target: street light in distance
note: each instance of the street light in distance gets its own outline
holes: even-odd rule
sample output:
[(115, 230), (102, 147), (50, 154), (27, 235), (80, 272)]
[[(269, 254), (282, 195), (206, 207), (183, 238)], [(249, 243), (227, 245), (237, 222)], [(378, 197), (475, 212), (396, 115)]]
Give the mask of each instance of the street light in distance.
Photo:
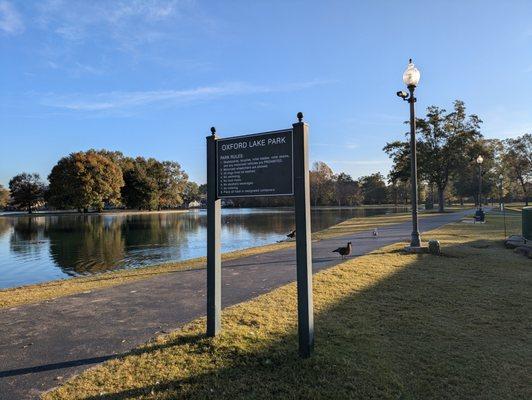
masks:
[(482, 164), (484, 160), (482, 156), (480, 155), (479, 155), (476, 160), (477, 163), (479, 167), (479, 177), (478, 196), (478, 210), (482, 210)]

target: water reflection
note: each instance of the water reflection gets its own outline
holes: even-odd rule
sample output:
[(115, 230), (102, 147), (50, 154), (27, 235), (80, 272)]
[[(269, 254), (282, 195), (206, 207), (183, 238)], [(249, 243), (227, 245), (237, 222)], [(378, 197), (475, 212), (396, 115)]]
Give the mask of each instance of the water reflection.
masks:
[[(0, 217), (0, 288), (8, 287), (77, 275), (93, 274), (113, 269), (131, 268), (158, 263), (204, 256), (206, 244), (206, 211), (194, 211), (182, 214), (178, 213), (95, 215), (65, 215), (26, 217)], [(282, 239), (294, 226), (293, 209), (245, 209), (223, 210), (222, 221), (222, 252), (271, 243)], [(326, 209), (312, 211), (312, 231), (320, 230), (351, 217), (405, 210), (375, 209)]]
[(46, 217), (36, 217), (34, 218), (21, 218), (16, 220), (10, 239), (10, 248), (12, 252), (22, 254), (29, 257), (32, 254), (39, 254), (41, 250), (47, 243), (47, 239), (43, 229), (46, 222)]
[(121, 224), (119, 220), (98, 216), (93, 217), (89, 216), (54, 216), (49, 219), (44, 231), (49, 240), (49, 253), (55, 265), (60, 267), (64, 273), (69, 275), (90, 274), (106, 271), (113, 265), (118, 265), (125, 256), (125, 241), (121, 231)]

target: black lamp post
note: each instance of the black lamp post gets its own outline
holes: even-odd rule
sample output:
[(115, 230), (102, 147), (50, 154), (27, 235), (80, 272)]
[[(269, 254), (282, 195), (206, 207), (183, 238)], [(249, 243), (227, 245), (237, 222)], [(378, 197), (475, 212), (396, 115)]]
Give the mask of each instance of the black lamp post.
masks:
[(505, 175), (501, 174), (499, 176), (499, 207), (500, 211), (503, 211), (503, 186), (504, 176)]
[(504, 204), (503, 195), (503, 191), (504, 175), (500, 173), (499, 177), (500, 189), (500, 209), (503, 213), (504, 229), (504, 238), (508, 237), (507, 236), (506, 217)]
[(418, 199), (417, 176), (416, 134), (415, 108), (414, 105), (416, 101), (414, 94), (415, 89), (419, 82), (420, 78), (420, 72), (414, 65), (411, 58), (403, 76), (403, 81), (408, 89), (409, 93), (402, 91), (397, 92), (397, 96), (408, 102), (410, 106), (410, 146), (411, 168), (411, 175), (410, 179), (411, 183), (412, 219), (413, 230), (412, 231), (410, 248), (421, 247), (421, 241), (418, 226)]
[(476, 160), (477, 163), (479, 167), (479, 177), (478, 196), (478, 209), (481, 210), (482, 208), (482, 170), (483, 156), (479, 155)]

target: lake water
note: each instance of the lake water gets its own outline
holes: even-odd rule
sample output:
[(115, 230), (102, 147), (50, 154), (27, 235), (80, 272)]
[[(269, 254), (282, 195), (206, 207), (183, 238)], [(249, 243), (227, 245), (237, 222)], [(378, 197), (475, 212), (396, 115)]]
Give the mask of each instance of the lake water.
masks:
[[(206, 252), (206, 210), (199, 210), (183, 213), (80, 215), (0, 216), (0, 288), (6, 288), (80, 275), (90, 275), (111, 270), (132, 268), (205, 256)], [(293, 209), (222, 209), (222, 251), (224, 252), (268, 244), (285, 239), (285, 235), (294, 227)], [(346, 208), (342, 209), (320, 209), (312, 211), (312, 231), (321, 230), (354, 216), (364, 216), (407, 211), (403, 208)]]

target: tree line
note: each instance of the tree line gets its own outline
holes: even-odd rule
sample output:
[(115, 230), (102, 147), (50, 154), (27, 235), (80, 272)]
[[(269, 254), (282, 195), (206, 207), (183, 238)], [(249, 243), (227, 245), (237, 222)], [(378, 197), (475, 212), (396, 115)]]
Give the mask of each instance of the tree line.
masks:
[(178, 208), (200, 197), (198, 184), (188, 180), (188, 176), (179, 163), (172, 161), (160, 161), (153, 158), (128, 157), (117, 151), (97, 150), (90, 150), (85, 152), (77, 152), (61, 158), (53, 168), (48, 177), (48, 185), (43, 182), (37, 173), (21, 173), (12, 178), (9, 183), (9, 191), (0, 186), (0, 207), (5, 207), (9, 201), (12, 206), (32, 212), (35, 208), (46, 205), (50, 208), (64, 210), (73, 209), (83, 213), (92, 210), (102, 211), (105, 207), (116, 208), (124, 207), (129, 209), (156, 210)]
[[(480, 131), (482, 120), (475, 114), (467, 114), (464, 102), (456, 100), (450, 112), (438, 106), (428, 106), (425, 118), (416, 118), (419, 191), (419, 201), (430, 209), (437, 203), (441, 212), (448, 203), (474, 200), (477, 204), (481, 201), (478, 196), (479, 179), (482, 179), (482, 199), (503, 197), (508, 201), (523, 200), (528, 206), (532, 183), (532, 134), (528, 133), (518, 137), (502, 140), (485, 138)], [(37, 174), (22, 173), (12, 178), (8, 190), (0, 186), (0, 209), (9, 204), (30, 211), (45, 204), (55, 209), (101, 210), (105, 207), (124, 207), (132, 209), (151, 210), (177, 208), (204, 197), (206, 188), (188, 180), (188, 176), (177, 162), (128, 157), (117, 151), (91, 150), (69, 154), (56, 164), (48, 177), (49, 185), (45, 184)], [(383, 149), (394, 163), (387, 177), (378, 172), (355, 179), (345, 172), (336, 173), (323, 161), (313, 163), (310, 173), (310, 193), (312, 206), (354, 206), (364, 204), (410, 204), (410, 156), (409, 133), (405, 133), (406, 140), (387, 143)], [(232, 199), (228, 203), (238, 207), (255, 206), (289, 206), (293, 204), (292, 196), (279, 197), (253, 197)], [(476, 161), (478, 155), (483, 157), (481, 171)]]
[[(518, 137), (502, 140), (485, 138), (480, 131), (482, 120), (475, 114), (467, 115), (464, 102), (456, 99), (450, 112), (441, 107), (433, 106), (428, 107), (425, 118), (416, 118), (418, 169), (419, 178), (426, 189), (425, 201), (429, 204), (435, 203), (435, 196), (439, 205), (439, 211), (443, 211), (445, 204), (451, 201), (458, 201), (462, 203), (467, 199), (473, 198), (477, 204), (481, 202), (478, 195), (479, 179), (482, 179), (482, 199), (504, 197), (513, 200), (521, 199), (528, 205), (530, 192), (532, 185), (532, 134), (528, 133)], [(383, 150), (392, 158), (393, 166), (388, 176), (392, 188), (409, 187), (410, 173), (410, 149), (409, 140), (387, 143)], [(481, 167), (476, 161), (479, 154), (483, 159)]]
[[(438, 106), (429, 106), (425, 117), (416, 119), (419, 192), (419, 200), (428, 210), (438, 204), (439, 211), (444, 211), (446, 204), (474, 201), (478, 204), (479, 179), (482, 179), (482, 198), (484, 202), (502, 197), (507, 201), (524, 201), (528, 206), (532, 182), (532, 134), (528, 133), (518, 137), (504, 140), (484, 138), (480, 130), (482, 120), (475, 114), (467, 115), (464, 102), (458, 100), (453, 103), (453, 109), (449, 112)], [(336, 173), (326, 163), (319, 161), (313, 163), (310, 173), (310, 187), (311, 205), (316, 206), (352, 206), (366, 204), (410, 205), (410, 144), (407, 131), (406, 140), (387, 143), (383, 149), (394, 162), (387, 178), (378, 172), (355, 179), (345, 172)], [(236, 206), (288, 206), (294, 204), (291, 197), (266, 197), (237, 199), (233, 201)], [(480, 172), (476, 159), (481, 154), (483, 161)]]

